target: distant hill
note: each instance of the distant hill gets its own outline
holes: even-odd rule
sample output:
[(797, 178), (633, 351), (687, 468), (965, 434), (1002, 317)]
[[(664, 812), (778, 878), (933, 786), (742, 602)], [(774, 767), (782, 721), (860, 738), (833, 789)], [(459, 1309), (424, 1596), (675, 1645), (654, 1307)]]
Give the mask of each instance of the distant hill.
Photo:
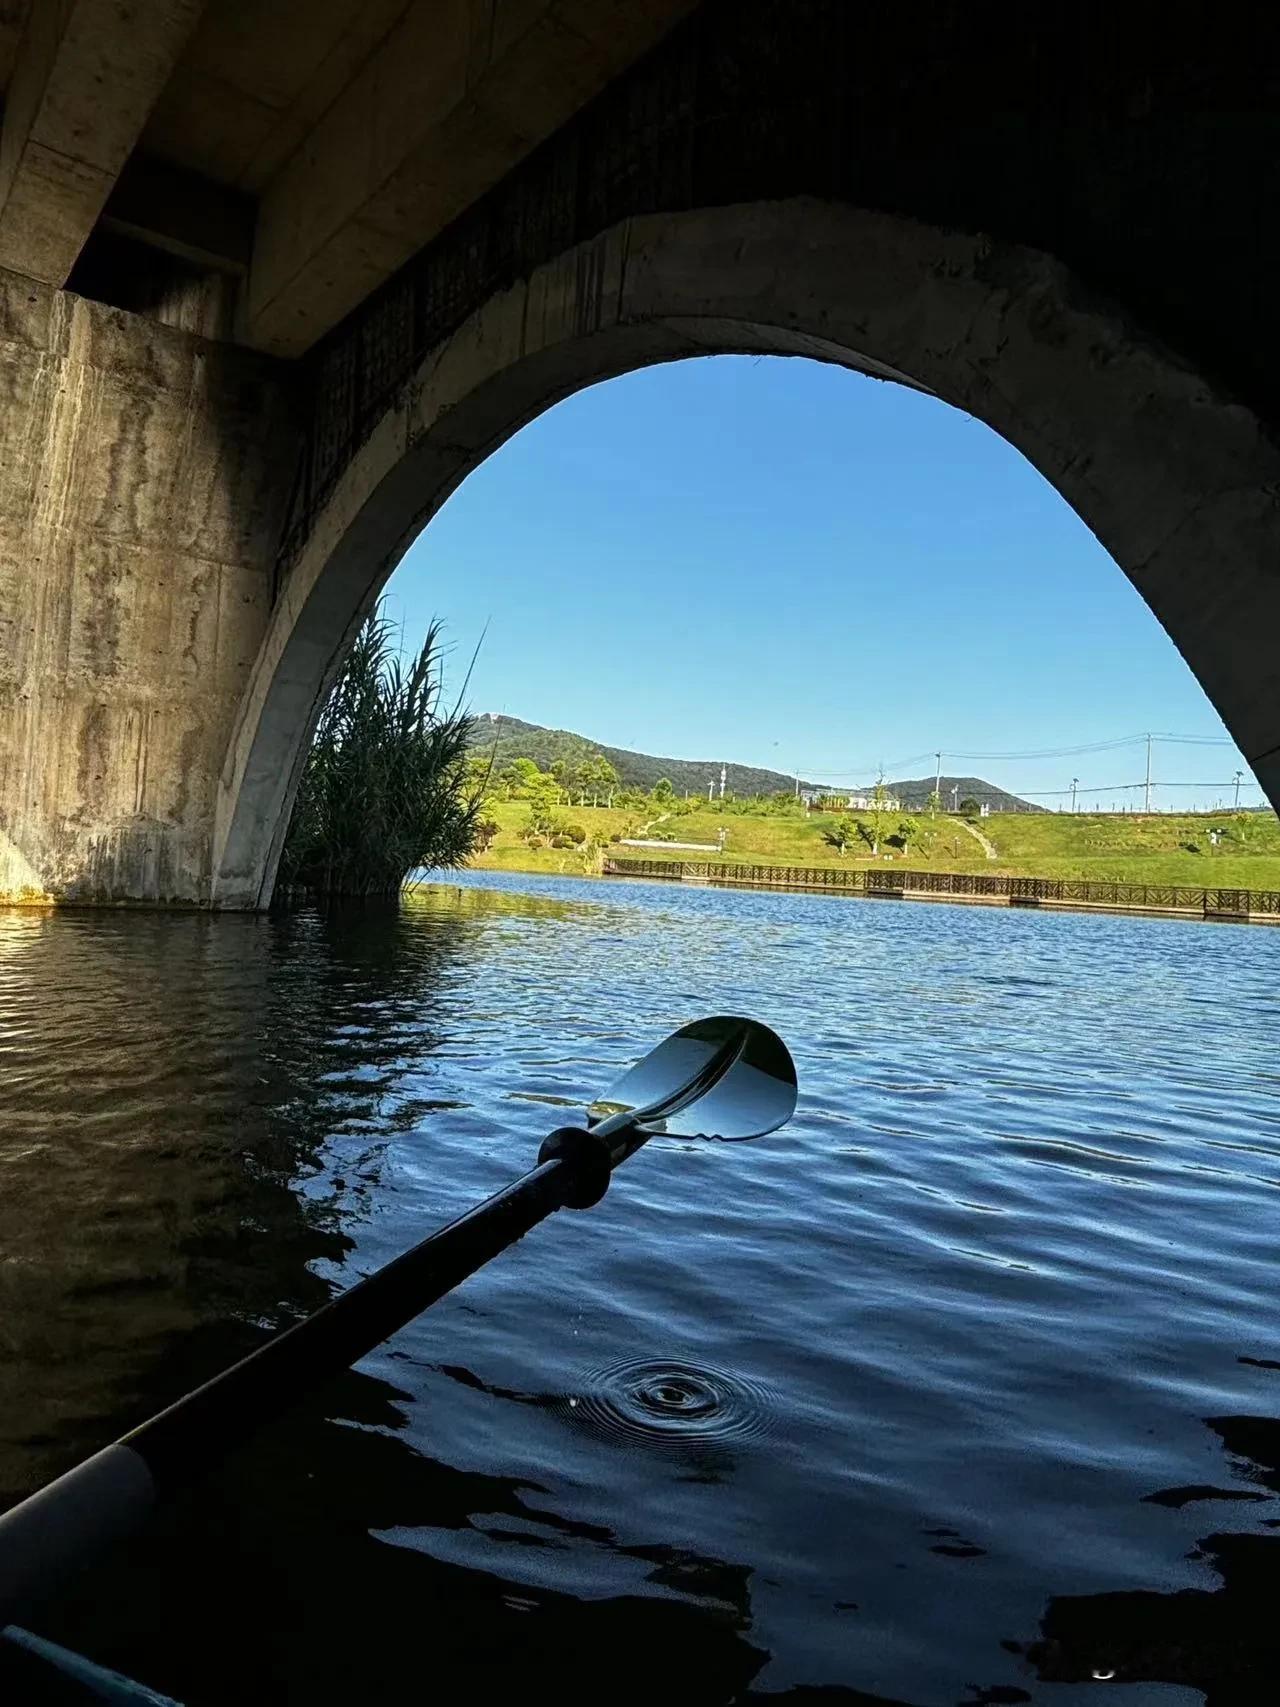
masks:
[[(575, 760), (600, 752), (611, 762), (625, 786), (648, 792), (661, 777), (667, 777), (676, 793), (705, 794), (712, 781), (718, 790), (722, 760), (680, 760), (611, 747), (573, 732), (548, 728), (500, 714), (483, 714), (477, 717), (474, 744), (479, 751), (493, 752), (497, 769), (516, 758), (528, 758), (546, 770), (558, 759)], [(970, 797), (989, 804), (992, 811), (1037, 811), (1035, 806), (976, 777), (942, 777), (943, 804), (950, 805), (953, 787), (958, 789), (957, 801)], [(791, 791), (795, 786), (795, 777), (774, 770), (726, 762), (726, 790), (740, 796)], [(900, 781), (886, 781), (885, 788), (912, 809), (924, 806), (934, 786), (934, 777)], [(801, 788), (821, 787), (824, 792), (840, 793), (842, 789), (809, 783), (801, 779)]]
[[(572, 760), (600, 753), (614, 766), (624, 786), (648, 792), (661, 777), (667, 777), (676, 793), (706, 794), (710, 780), (719, 786), (721, 761), (672, 759), (611, 747), (568, 731), (546, 728), (504, 715), (484, 714), (477, 719), (475, 745), (480, 751), (494, 751), (497, 769), (516, 758), (529, 758), (546, 771), (558, 759)], [(767, 794), (795, 788), (795, 778), (775, 771), (736, 764), (726, 764), (726, 790), (740, 795)]]
[[(999, 788), (980, 778), (972, 776), (955, 776), (943, 773), (940, 790), (944, 809), (970, 798), (988, 806), (992, 812), (1040, 812), (1043, 808)], [(935, 786), (935, 776), (886, 783), (886, 787), (910, 810), (924, 809)]]

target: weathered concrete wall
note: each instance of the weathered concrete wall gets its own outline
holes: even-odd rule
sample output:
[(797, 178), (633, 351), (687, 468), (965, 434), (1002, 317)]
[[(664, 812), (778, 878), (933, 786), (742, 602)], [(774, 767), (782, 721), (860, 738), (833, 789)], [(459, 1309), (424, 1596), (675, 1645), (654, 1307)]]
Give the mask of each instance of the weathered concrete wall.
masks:
[(297, 449), (282, 368), (269, 361), (0, 272), (0, 900), (203, 901), (207, 899), (215, 787), (239, 697), (266, 628), (276, 545)]
[(469, 207), (307, 355), (319, 383), (289, 549), (299, 544), (344, 468), (420, 363), (490, 299), (629, 218), (744, 207), (805, 197), (1050, 255), (1084, 288), (1128, 317), (1145, 338), (1161, 341), (1207, 379), (1280, 430), (1280, 335), (1271, 290), (1280, 235), (1280, 110), (1272, 88), (1280, 51), (1278, 9), (1123, 6), (1090, 0), (1071, 6), (975, 6), (971, 0), (786, 0), (703, 0), (684, 23)]

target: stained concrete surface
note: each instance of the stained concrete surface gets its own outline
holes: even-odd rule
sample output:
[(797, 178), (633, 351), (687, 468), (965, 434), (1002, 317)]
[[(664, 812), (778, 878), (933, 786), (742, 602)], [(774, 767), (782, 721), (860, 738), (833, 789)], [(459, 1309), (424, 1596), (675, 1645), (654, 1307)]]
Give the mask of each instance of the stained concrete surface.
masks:
[(207, 897), (214, 791), (235, 709), (268, 620), (275, 549), (297, 441), (285, 371), (268, 359), (206, 341), (8, 274), (0, 274), (0, 898), (202, 903)]

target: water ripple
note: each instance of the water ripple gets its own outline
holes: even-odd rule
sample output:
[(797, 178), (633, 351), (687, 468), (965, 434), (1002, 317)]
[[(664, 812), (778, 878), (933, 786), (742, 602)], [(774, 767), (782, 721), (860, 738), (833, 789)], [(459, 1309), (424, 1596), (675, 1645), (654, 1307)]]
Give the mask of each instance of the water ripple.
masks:
[(661, 1359), (624, 1362), (587, 1375), (580, 1391), (564, 1400), (563, 1411), (579, 1424), (625, 1442), (676, 1447), (726, 1444), (761, 1436), (772, 1426), (773, 1401), (764, 1385), (711, 1368)]

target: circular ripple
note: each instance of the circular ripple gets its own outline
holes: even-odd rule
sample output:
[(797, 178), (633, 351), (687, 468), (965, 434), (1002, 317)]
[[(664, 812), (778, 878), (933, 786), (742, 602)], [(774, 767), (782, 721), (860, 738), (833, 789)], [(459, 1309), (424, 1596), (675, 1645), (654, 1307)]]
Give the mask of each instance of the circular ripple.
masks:
[(564, 1401), (570, 1415), (577, 1423), (622, 1441), (677, 1447), (726, 1444), (762, 1435), (772, 1424), (773, 1399), (762, 1386), (714, 1369), (663, 1360), (628, 1361), (590, 1374), (581, 1393)]

